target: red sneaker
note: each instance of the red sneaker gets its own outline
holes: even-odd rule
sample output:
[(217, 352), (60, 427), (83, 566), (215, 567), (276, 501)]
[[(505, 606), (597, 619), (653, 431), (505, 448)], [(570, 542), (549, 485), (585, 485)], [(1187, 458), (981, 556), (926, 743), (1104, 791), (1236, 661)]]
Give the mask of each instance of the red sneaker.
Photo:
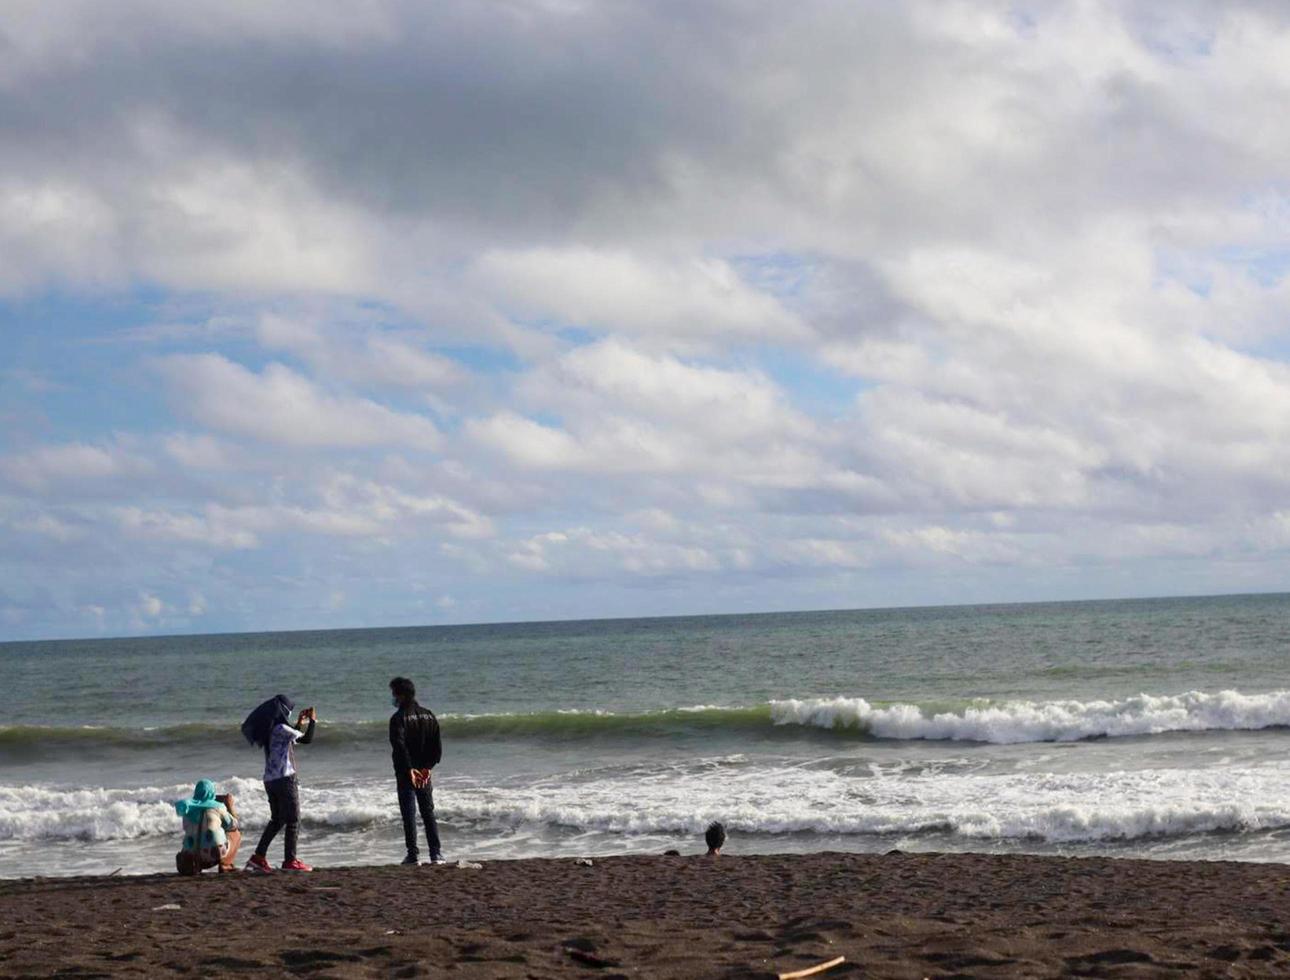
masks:
[(259, 873), (273, 873), (275, 869), (271, 866), (266, 857), (256, 854), (251, 857), (245, 867), (245, 871)]
[(293, 858), (291, 861), (283, 863), (281, 866), (282, 871), (305, 872), (310, 872), (314, 869), (297, 858)]

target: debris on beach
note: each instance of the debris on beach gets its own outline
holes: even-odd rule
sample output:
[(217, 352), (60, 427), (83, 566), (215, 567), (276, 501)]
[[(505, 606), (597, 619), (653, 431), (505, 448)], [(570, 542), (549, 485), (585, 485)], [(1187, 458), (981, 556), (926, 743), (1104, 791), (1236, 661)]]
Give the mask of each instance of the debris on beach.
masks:
[(462, 869), (482, 869), (483, 865), (481, 863), (471, 862), (464, 860), (459, 860), (456, 865), (457, 868)]
[(153, 911), (160, 911), (181, 910), (182, 906), (177, 903), (167, 903), (152, 908)]
[(835, 958), (805, 969), (779, 974), (777, 980), (797, 980), (822, 973), (844, 963), (846, 956), (839, 956)]
[(575, 864), (582, 866), (590, 867), (594, 866), (592, 859), (588, 858), (579, 858), (575, 860)]
[(581, 964), (595, 968), (615, 967), (620, 965), (619, 961), (601, 957), (593, 953), (571, 948), (565, 948), (568, 956)]
[(575, 937), (563, 941), (561, 945), (568, 956), (581, 964), (595, 968), (616, 967), (620, 965), (619, 961), (599, 955), (597, 951), (598, 945), (596, 941), (586, 937)]

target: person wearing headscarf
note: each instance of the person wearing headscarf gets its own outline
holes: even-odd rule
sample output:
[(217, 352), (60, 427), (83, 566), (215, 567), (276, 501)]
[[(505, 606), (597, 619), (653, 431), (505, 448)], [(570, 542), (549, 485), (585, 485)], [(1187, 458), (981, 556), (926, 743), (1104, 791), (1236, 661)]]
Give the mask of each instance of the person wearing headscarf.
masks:
[(236, 854), (241, 842), (241, 835), (232, 794), (217, 796), (215, 784), (210, 779), (199, 779), (195, 785), (192, 797), (174, 802), (175, 810), (183, 822), (183, 844), (176, 856), (177, 871), (182, 875), (195, 875), (208, 868), (218, 866), (221, 873), (234, 871)]
[(313, 707), (302, 709), (293, 725), (290, 716), (295, 704), (286, 695), (278, 694), (264, 702), (251, 712), (241, 727), (249, 743), (264, 748), (265, 758), (264, 781), (270, 807), (270, 819), (265, 827), (254, 853), (246, 866), (247, 871), (270, 872), (274, 870), (267, 857), (269, 847), (280, 830), (285, 830), (284, 859), (281, 870), (307, 872), (313, 869), (298, 858), (297, 849), (300, 814), (298, 781), (294, 752), (295, 744), (309, 744), (313, 739), (317, 713)]

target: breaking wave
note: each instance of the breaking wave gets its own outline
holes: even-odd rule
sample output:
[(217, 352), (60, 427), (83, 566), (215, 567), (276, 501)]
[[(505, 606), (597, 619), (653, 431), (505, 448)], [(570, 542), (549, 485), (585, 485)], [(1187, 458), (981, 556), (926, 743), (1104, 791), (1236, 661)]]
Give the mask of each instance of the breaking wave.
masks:
[[(1210, 833), (1254, 833), (1290, 827), (1290, 763), (1269, 763), (1242, 768), (1160, 769), (1076, 773), (927, 771), (916, 775), (875, 770), (866, 777), (828, 768), (777, 767), (708, 761), (703, 768), (643, 772), (610, 769), (587, 778), (545, 778), (519, 785), (493, 786), (447, 779), (436, 790), (437, 811), (450, 831), (503, 839), (507, 834), (592, 833), (625, 837), (698, 833), (710, 820), (721, 819), (731, 831), (747, 834), (894, 835), (938, 834), (965, 840), (1027, 840), (1054, 843), (1129, 841)], [(0, 786), (0, 841), (105, 841), (177, 835), (179, 825), (170, 801), (188, 793), (189, 785), (121, 789)], [(392, 831), (399, 821), (391, 781), (374, 779), (359, 784), (302, 787), (303, 823), (315, 832), (349, 833), (382, 826)], [(268, 817), (263, 790), (257, 781), (233, 778), (220, 788), (236, 792), (244, 822), (254, 833)]]
[[(158, 835), (176, 835), (179, 824), (172, 801), (191, 795), (191, 783), (161, 787), (68, 789), (42, 786), (0, 786), (0, 840), (71, 840), (92, 841), (123, 840)], [(308, 811), (303, 815), (306, 825), (352, 829), (390, 818), (392, 791), (385, 787), (385, 793), (340, 789), (312, 791)], [(263, 785), (259, 781), (237, 778), (220, 783), (220, 792), (234, 792), (240, 817), (250, 825), (260, 827), (267, 820), (268, 811)]]
[(809, 726), (839, 730), (854, 729), (878, 738), (971, 741), (1001, 744), (1147, 735), (1186, 731), (1255, 730), (1290, 725), (1290, 690), (1248, 696), (1234, 690), (1211, 694), (1200, 692), (1161, 696), (1143, 694), (1119, 700), (1001, 701), (977, 701), (956, 709), (938, 711), (915, 704), (874, 705), (861, 698), (842, 698), (774, 701), (769, 706), (775, 724)]
[[(1140, 695), (1114, 700), (1005, 701), (981, 699), (956, 702), (886, 703), (851, 697), (774, 700), (758, 706), (733, 707), (702, 706), (639, 712), (573, 710), (526, 713), (444, 714), (440, 718), (446, 738), (481, 739), (516, 737), (578, 739), (609, 736), (656, 737), (705, 731), (773, 735), (805, 730), (854, 738), (968, 741), (1001, 744), (1151, 735), (1173, 732), (1257, 730), (1290, 725), (1290, 690), (1248, 695), (1232, 690), (1215, 693), (1192, 692), (1176, 695)], [(191, 724), (150, 729), (23, 726), (0, 726), (0, 757), (121, 749), (153, 749), (176, 744), (220, 743), (245, 746), (235, 725)], [(382, 742), (386, 735), (385, 721), (329, 722), (324, 719), (318, 737), (319, 746)]]

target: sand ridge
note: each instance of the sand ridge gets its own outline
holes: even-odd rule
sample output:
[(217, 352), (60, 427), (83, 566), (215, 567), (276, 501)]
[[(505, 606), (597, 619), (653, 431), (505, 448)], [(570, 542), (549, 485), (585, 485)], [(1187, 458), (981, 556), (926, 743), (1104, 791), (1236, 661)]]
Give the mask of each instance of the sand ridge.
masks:
[(188, 976), (387, 977), (769, 977), (844, 955), (848, 961), (826, 977), (1265, 976), (1290, 972), (1290, 872), (1280, 865), (1016, 856), (816, 853), (807, 855), (595, 858), (590, 867), (568, 859), (485, 862), (481, 868), (393, 867), (322, 869), (310, 875), (74, 878), (0, 882), (0, 977)]

